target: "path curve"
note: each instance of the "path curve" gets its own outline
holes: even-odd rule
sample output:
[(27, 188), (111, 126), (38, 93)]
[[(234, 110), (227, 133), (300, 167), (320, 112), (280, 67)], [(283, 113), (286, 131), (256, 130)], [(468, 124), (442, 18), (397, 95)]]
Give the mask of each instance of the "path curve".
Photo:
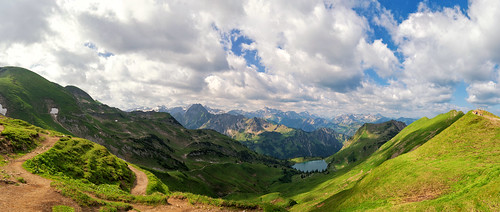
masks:
[(131, 190), (131, 194), (136, 195), (145, 195), (146, 193), (146, 189), (148, 184), (148, 180), (147, 175), (143, 172), (130, 165), (127, 166), (135, 173), (136, 179), (133, 186)]
[(19, 183), (19, 185), (0, 185), (0, 211), (52, 211), (52, 207), (56, 205), (65, 205), (73, 207), (78, 211), (82, 211), (82, 208), (71, 199), (63, 196), (50, 186), (51, 181), (40, 176), (32, 174), (23, 168), (22, 165), (25, 161), (45, 152), (49, 150), (60, 138), (44, 135), (40, 135), (45, 137), (45, 139), (35, 150), (16, 159), (11, 159), (8, 164), (0, 168), (1, 169), (11, 176), (11, 181), (18, 181), (17, 178), (23, 178), (27, 183)]

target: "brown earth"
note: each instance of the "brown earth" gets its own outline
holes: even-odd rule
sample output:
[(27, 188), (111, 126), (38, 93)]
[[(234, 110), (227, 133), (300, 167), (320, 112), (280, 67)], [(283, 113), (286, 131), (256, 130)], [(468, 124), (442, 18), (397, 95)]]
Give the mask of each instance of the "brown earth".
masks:
[(148, 179), (145, 173), (141, 171), (130, 165), (127, 166), (133, 171), (136, 176), (136, 180), (135, 180), (133, 188), (131, 190), (131, 194), (136, 195), (144, 195), (146, 194), (146, 190), (148, 183)]
[(225, 208), (217, 207), (217, 206), (197, 204), (193, 205), (191, 204), (185, 199), (169, 198), (168, 201), (168, 205), (151, 206), (143, 205), (134, 205), (133, 207), (138, 210), (142, 212), (161, 212), (165, 211), (180, 212), (195, 212), (216, 211), (236, 211), (234, 210), (230, 210)]

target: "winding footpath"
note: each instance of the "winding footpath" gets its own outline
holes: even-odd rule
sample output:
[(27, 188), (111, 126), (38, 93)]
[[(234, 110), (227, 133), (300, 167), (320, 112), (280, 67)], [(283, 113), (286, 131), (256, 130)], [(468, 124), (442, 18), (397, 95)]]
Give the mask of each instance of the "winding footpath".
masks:
[(136, 195), (145, 195), (146, 193), (146, 189), (148, 184), (148, 180), (147, 175), (143, 172), (130, 165), (127, 166), (133, 171), (136, 176), (136, 180), (135, 180), (133, 188), (131, 190), (131, 194)]
[[(10, 175), (10, 181), (17, 182), (20, 178), (24, 179), (26, 183), (10, 184), (0, 184), (0, 211), (18, 211), (22, 212), (27, 211), (52, 211), (52, 207), (56, 205), (65, 205), (70, 206), (76, 209), (76, 211), (82, 211), (82, 208), (71, 199), (63, 196), (50, 186), (51, 180), (46, 179), (37, 175), (32, 174), (25, 170), (22, 165), (26, 160), (30, 159), (39, 154), (43, 153), (48, 150), (57, 142), (59, 138), (42, 135), (46, 138), (35, 150), (18, 158), (9, 160), (5, 166), (0, 167), (3, 173)], [(3, 125), (0, 131), (0, 133), (3, 129)]]

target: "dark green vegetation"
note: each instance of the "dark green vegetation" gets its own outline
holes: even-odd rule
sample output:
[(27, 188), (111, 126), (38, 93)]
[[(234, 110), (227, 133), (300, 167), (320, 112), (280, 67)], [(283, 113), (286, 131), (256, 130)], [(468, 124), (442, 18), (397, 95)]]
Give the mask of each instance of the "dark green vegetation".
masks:
[(184, 113), (175, 113), (174, 115), (182, 124), (188, 128), (197, 129), (212, 129), (218, 132), (229, 136), (241, 142), (249, 148), (259, 153), (281, 159), (288, 159), (298, 157), (325, 157), (331, 155), (336, 152), (342, 147), (342, 143), (347, 139), (347, 136), (340, 134), (329, 128), (322, 128), (309, 132), (298, 129), (289, 128), (284, 125), (273, 123), (261, 118), (247, 118), (241, 115), (223, 114), (212, 114), (200, 104), (194, 104)]
[(325, 157), (335, 153), (342, 148), (342, 142), (346, 140), (347, 136), (337, 133), (331, 129), (327, 128), (323, 128), (312, 132), (307, 132), (300, 130), (293, 129), (284, 133), (273, 132), (266, 131), (258, 134), (246, 133), (247, 134), (239, 133), (234, 137), (245, 145), (256, 152), (282, 159), (287, 159), (299, 157)]
[(72, 179), (82, 179), (96, 185), (107, 184), (116, 184), (121, 189), (125, 191), (129, 191), (136, 177), (124, 161), (109, 153), (105, 147), (83, 139), (72, 138), (66, 137), (62, 137), (50, 150), (43, 154), (37, 156), (26, 162), (25, 167), (34, 172), (42, 175), (55, 176)]
[(368, 123), (359, 128), (355, 135), (345, 142), (343, 148), (338, 152), (330, 157), (325, 160), (335, 166), (335, 169), (340, 169), (347, 165), (363, 160), (369, 156), (385, 143), (391, 139), (399, 133), (407, 125), (402, 122), (392, 120), (390, 121), (378, 124), (374, 124)]
[[(166, 113), (148, 112), (125, 112), (102, 104), (94, 100), (85, 92), (74, 86), (61, 87), (44, 79), (38, 75), (28, 70), (15, 67), (5, 67), (0, 69), (0, 102), (7, 110), (7, 116), (21, 119), (38, 126), (84, 138), (102, 145), (116, 156), (153, 172), (167, 185), (177, 191), (193, 192), (216, 197), (236, 192), (265, 192), (269, 186), (283, 176), (288, 167), (288, 162), (278, 160), (255, 153), (240, 143), (228, 137), (211, 130), (189, 130), (181, 126), (173, 117)], [(234, 167), (235, 171), (229, 172), (212, 183), (212, 179), (221, 171), (229, 167)], [(58, 114), (49, 114), (53, 107), (58, 109)], [(272, 177), (260, 173), (272, 173), (277, 175)]]

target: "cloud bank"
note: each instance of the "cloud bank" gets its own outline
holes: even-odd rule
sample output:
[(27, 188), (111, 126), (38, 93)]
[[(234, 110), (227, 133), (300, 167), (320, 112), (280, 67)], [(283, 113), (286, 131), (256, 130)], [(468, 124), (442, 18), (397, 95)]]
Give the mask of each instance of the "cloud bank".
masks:
[[(254, 110), (266, 106), (286, 110), (307, 111), (328, 116), (343, 113), (380, 113), (390, 116), (417, 116), (432, 115), (451, 109), (465, 109), (452, 103), (454, 93), (459, 83), (466, 83), (467, 102), (474, 107), (497, 107), (500, 103), (499, 73), (500, 55), (500, 28), (495, 26), (500, 17), (500, 2), (493, 0), (471, 0), (466, 10), (460, 7), (431, 9), (423, 2), (406, 20), (396, 21), (392, 12), (374, 0), (348, 1), (270, 1), (251, 0), (241, 1), (221, 0), (205, 2), (193, 1), (54, 1), (0, 1), (0, 31), (5, 32), (0, 34), (0, 66), (13, 65), (28, 68), (57, 83), (77, 85), (102, 102), (124, 109), (160, 105), (174, 106), (201, 103), (217, 108)], [(374, 31), (377, 27), (383, 29), (391, 38), (385, 40)]]

